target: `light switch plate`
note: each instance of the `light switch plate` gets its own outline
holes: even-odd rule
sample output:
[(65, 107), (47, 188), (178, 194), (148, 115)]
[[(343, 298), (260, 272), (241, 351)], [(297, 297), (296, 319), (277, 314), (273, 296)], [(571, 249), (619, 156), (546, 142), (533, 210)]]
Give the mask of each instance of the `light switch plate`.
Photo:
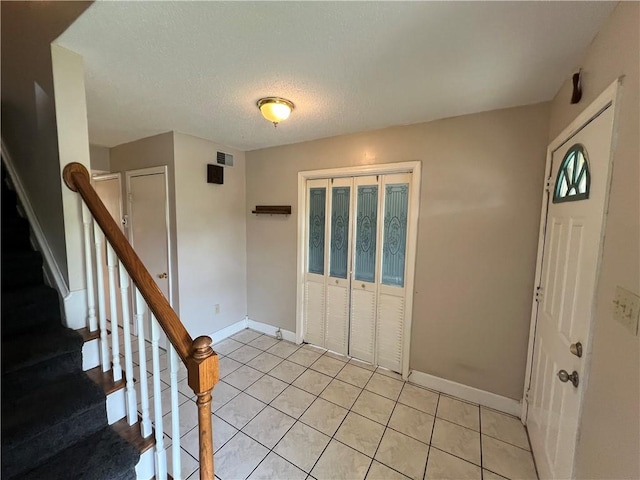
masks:
[(640, 315), (640, 297), (632, 292), (617, 285), (613, 302), (613, 313), (614, 319), (623, 325), (634, 335), (638, 335), (638, 326)]

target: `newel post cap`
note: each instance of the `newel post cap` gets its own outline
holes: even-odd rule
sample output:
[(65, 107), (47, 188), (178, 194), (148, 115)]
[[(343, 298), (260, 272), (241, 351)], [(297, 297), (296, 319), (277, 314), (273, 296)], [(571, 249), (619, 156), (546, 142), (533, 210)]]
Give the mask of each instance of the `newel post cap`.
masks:
[(74, 175), (79, 174), (85, 177), (89, 183), (91, 178), (88, 171), (84, 165), (77, 162), (73, 162), (66, 165), (63, 170), (63, 179), (67, 187), (71, 190), (75, 192), (77, 189), (74, 179)]
[(200, 336), (193, 341), (191, 351), (191, 356), (188, 363), (188, 384), (196, 394), (200, 394), (211, 391), (219, 379), (218, 357), (211, 347), (212, 339), (207, 336)]

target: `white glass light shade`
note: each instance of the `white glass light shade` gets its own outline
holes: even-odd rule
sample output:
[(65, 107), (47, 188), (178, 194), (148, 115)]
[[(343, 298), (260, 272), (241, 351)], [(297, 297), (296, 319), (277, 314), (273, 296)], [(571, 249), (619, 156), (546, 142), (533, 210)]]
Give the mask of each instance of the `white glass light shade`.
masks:
[(276, 124), (288, 118), (293, 108), (294, 108), (293, 103), (287, 100), (276, 97), (269, 97), (258, 100), (258, 106), (264, 118)]

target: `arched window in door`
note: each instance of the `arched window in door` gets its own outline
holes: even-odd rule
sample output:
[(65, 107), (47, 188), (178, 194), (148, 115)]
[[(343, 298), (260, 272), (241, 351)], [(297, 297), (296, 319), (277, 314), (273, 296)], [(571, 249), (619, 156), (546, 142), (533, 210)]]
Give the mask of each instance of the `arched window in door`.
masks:
[(568, 150), (561, 163), (556, 180), (553, 199), (553, 203), (558, 203), (588, 199), (590, 188), (590, 174), (587, 156), (584, 147), (580, 144), (575, 144)]

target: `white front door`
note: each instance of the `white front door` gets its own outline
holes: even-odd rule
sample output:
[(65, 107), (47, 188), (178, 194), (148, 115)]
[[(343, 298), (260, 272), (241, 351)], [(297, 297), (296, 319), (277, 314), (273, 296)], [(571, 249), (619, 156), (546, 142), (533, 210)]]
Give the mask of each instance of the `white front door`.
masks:
[[(590, 350), (590, 331), (603, 230), (609, 173), (609, 163), (613, 124), (613, 107), (608, 107), (552, 153), (551, 184), (547, 198), (547, 209), (541, 274), (537, 297), (537, 314), (527, 420), (530, 438), (540, 478), (568, 479), (573, 477), (574, 457)], [(578, 352), (578, 344), (582, 345), (582, 354)]]
[[(168, 214), (166, 172), (162, 169), (157, 173), (143, 173), (145, 171), (127, 172), (127, 191), (129, 239), (136, 252), (166, 298), (170, 302), (169, 253)], [(145, 338), (151, 339), (150, 323), (146, 323), (145, 328)], [(164, 332), (161, 332), (160, 343), (164, 345), (165, 339)]]

